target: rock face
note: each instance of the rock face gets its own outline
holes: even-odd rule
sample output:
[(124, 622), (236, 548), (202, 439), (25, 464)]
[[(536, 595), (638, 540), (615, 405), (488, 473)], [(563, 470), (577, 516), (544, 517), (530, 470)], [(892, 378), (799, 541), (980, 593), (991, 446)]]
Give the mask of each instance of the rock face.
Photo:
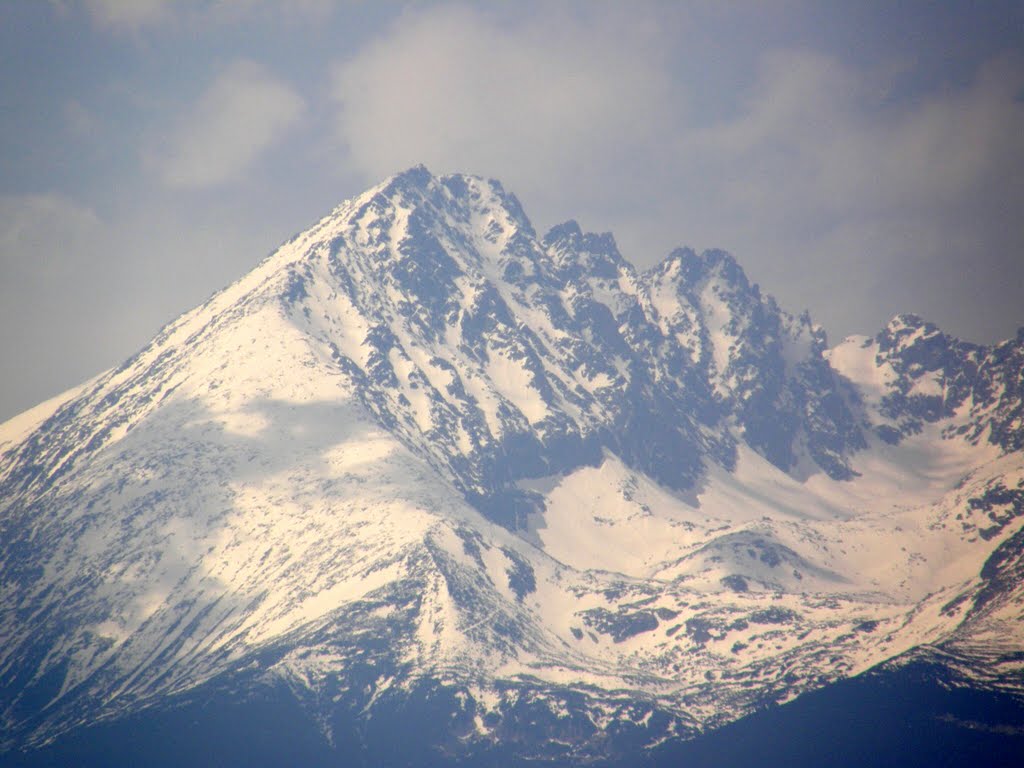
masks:
[(329, 756), (356, 747), (370, 764), (401, 757), (387, 737), (399, 721), (419, 718), (409, 755), (423, 764), (453, 760), (654, 761), (666, 746), (907, 654), (935, 653), (965, 685), (1023, 692), (1024, 500), (1022, 339), (985, 348), (954, 340), (914, 316), (898, 316), (875, 338), (850, 337), (832, 350), (810, 317), (785, 314), (725, 252), (680, 249), (643, 274), (622, 257), (612, 239), (567, 222), (538, 237), (516, 199), (497, 182), (466, 176), (434, 177), (421, 166), (387, 180), (290, 240), (248, 275), (165, 328), (150, 345), (118, 368), (0, 426), (0, 749), (12, 756), (193, 704), (205, 695), (221, 702), (287, 701)]

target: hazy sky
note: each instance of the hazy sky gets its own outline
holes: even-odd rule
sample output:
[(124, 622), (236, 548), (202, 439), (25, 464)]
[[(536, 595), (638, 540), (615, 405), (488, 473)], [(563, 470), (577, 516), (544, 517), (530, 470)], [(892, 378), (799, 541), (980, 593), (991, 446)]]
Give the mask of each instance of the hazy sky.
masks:
[(917, 312), (962, 338), (985, 343), (1012, 336), (1024, 314), (1024, 3), (952, 3), (830, 2), (430, 3), (113, 0), (2, 0), (0, 21), (0, 420), (125, 360), (167, 322), (250, 269), (277, 244), (383, 177), (422, 161), (435, 173), (460, 171), (498, 177), (516, 194), (540, 231), (570, 216), (590, 230), (613, 231), (626, 258), (648, 267), (677, 245), (730, 249), (754, 280), (794, 313), (807, 308), (835, 342), (848, 333), (874, 333), (897, 311)]

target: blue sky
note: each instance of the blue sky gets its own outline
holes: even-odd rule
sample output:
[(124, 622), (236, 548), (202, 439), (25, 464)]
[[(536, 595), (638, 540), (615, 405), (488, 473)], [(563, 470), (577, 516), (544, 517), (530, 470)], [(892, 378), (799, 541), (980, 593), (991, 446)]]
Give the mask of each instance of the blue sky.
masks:
[(807, 308), (835, 342), (848, 333), (874, 333), (897, 311), (917, 312), (960, 337), (984, 343), (1011, 336), (1024, 319), (1024, 5), (1018, 3), (807, 3), (789, 0), (767, 3), (430, 3), (111, 0), (7, 1), (0, 5), (0, 344), (5, 375), (0, 386), (0, 418), (6, 418), (123, 360), (170, 320), (245, 272), (284, 239), (390, 173), (422, 161), (436, 173), (460, 171), (498, 177), (518, 196), (539, 230), (572, 216), (588, 229), (614, 232), (625, 257), (646, 268), (677, 245), (726, 248), (790, 312)]

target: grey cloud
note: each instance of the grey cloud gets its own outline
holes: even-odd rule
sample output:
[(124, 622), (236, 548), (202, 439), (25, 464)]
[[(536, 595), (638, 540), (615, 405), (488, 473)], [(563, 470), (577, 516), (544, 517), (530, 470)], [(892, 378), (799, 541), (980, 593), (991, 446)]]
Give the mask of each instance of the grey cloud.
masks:
[(92, 240), (103, 228), (95, 212), (64, 197), (53, 195), (0, 196), (0, 270), (0, 290), (8, 301), (18, 292), (17, 287), (31, 280), (46, 282), (53, 278), (71, 274), (84, 266), (79, 260), (76, 245), (83, 240)]
[[(776, 177), (808, 184), (802, 194), (833, 213), (890, 211), (894, 206), (919, 208), (962, 203), (967, 195), (976, 193), (1005, 171), (1007, 163), (1020, 168), (1024, 155), (1024, 105), (1016, 98), (1024, 84), (1024, 71), (1008, 58), (987, 62), (969, 87), (924, 96), (912, 103), (886, 104), (865, 82), (867, 78), (818, 53), (787, 52), (769, 57), (753, 103), (737, 120), (708, 130), (701, 146), (726, 161), (740, 159), (747, 163), (774, 157), (784, 162), (791, 172)], [(757, 203), (778, 196), (775, 192), (755, 197)]]
[(0, 345), (4, 350), (4, 368), (20, 373), (4, 382), (3, 405), (6, 413), (12, 412), (14, 404), (26, 408), (53, 395), (51, 381), (75, 381), (69, 374), (82, 378), (97, 371), (84, 370), (75, 362), (76, 350), (88, 349), (96, 342), (88, 335), (77, 338), (83, 328), (90, 328), (98, 309), (90, 286), (98, 263), (104, 259), (104, 249), (98, 247), (104, 236), (103, 224), (95, 212), (60, 195), (8, 196), (0, 198)]
[(1024, 240), (1020, 217), (1008, 209), (1024, 198), (1024, 105), (1017, 97), (1024, 83), (1018, 61), (1001, 57), (983, 64), (970, 84), (892, 103), (880, 99), (868, 76), (818, 54), (791, 52), (770, 57), (751, 101), (735, 120), (704, 130), (695, 142), (717, 194), (702, 210), (702, 219), (725, 232), (736, 221), (737, 248), (773, 264), (778, 272), (773, 290), (810, 307), (833, 329), (872, 331), (862, 318), (870, 312), (879, 319), (896, 311), (920, 311), (962, 335), (989, 340), (1012, 332), (1013, 325), (1024, 320), (1019, 310)]
[(0, 346), (7, 375), (0, 386), (0, 421), (118, 363), (149, 340), (163, 324), (251, 268), (283, 234), (273, 227), (249, 220), (240, 212), (214, 205), (204, 212), (182, 211), (141, 201), (137, 207), (116, 212), (116, 220), (63, 195), (0, 196)]
[(84, 0), (85, 9), (98, 26), (119, 32), (133, 32), (142, 28), (167, 21), (174, 10), (174, 3), (170, 0)]
[[(148, 30), (165, 30), (169, 28), (191, 30), (256, 21), (261, 22), (272, 20), (278, 23), (321, 21), (332, 14), (337, 4), (332, 0), (293, 0), (283, 3), (272, 0), (77, 0), (97, 28), (116, 34), (138, 35)], [(50, 0), (60, 11), (66, 13), (71, 4), (58, 0)]]

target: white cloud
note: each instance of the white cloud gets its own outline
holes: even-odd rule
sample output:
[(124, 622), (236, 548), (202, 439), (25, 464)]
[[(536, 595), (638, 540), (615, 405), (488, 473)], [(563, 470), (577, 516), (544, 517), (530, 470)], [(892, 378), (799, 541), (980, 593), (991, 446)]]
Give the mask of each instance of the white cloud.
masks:
[(216, 78), (178, 124), (176, 128), (149, 157), (164, 183), (174, 187), (208, 187), (238, 178), (267, 150), (298, 122), (304, 108), (302, 99), (287, 85), (253, 62), (240, 59), (232, 64)]
[(402, 16), (389, 34), (333, 69), (334, 96), (339, 106), (337, 130), (349, 153), (349, 163), (371, 180), (422, 161), (436, 171), (468, 171), (499, 176), (513, 188), (543, 197), (544, 185), (578, 184), (579, 190), (598, 191), (591, 182), (605, 177), (625, 160), (650, 160), (647, 148), (663, 128), (663, 113), (674, 106), (670, 79), (660, 59), (666, 48), (659, 29), (640, 18), (617, 12), (574, 18), (553, 10), (520, 18), (504, 18), (467, 7), (444, 7)]

